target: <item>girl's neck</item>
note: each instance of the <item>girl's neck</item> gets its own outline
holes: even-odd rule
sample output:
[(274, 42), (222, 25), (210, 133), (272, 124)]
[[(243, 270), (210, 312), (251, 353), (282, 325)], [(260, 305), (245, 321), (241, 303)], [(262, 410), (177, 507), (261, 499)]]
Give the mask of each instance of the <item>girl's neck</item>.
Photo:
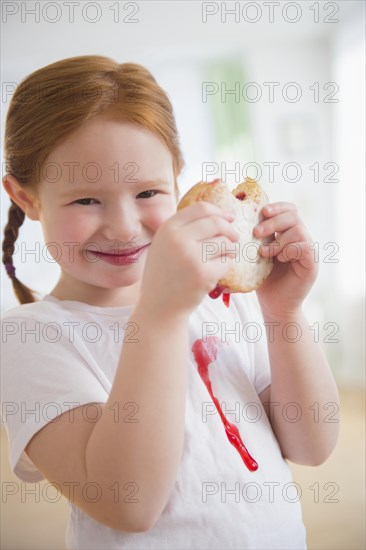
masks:
[(96, 287), (92, 287), (89, 289), (79, 288), (75, 285), (70, 286), (60, 281), (56, 286), (49, 294), (50, 295), (60, 300), (76, 301), (99, 307), (122, 307), (136, 304), (139, 298), (140, 292), (139, 286), (135, 285), (114, 289), (104, 289)]

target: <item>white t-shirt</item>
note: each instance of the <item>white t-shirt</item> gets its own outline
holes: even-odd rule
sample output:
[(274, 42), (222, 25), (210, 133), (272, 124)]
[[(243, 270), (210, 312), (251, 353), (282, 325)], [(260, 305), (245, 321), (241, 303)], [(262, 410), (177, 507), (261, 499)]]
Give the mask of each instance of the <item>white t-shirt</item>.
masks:
[[(301, 489), (293, 482), (288, 464), (282, 457), (280, 449), (258, 396), (270, 383), (270, 372), (265, 331), (254, 293), (232, 295), (229, 309), (220, 299), (214, 300), (207, 296), (190, 316), (189, 329), (190, 350), (195, 341), (207, 335), (216, 335), (221, 342), (216, 360), (209, 367), (212, 389), (229, 421), (236, 425), (244, 443), (259, 466), (257, 471), (250, 473), (236, 449), (227, 438), (222, 421), (199, 374), (194, 356), (191, 351), (186, 407), (184, 449), (171, 497), (154, 527), (146, 532), (127, 533), (112, 529), (94, 520), (71, 502), (67, 501), (71, 511), (65, 539), (67, 548), (76, 549), (306, 549), (306, 536), (301, 514)], [(11, 467), (17, 477), (28, 482), (36, 482), (45, 478), (23, 451), (35, 432), (64, 412), (86, 403), (107, 401), (118, 364), (121, 345), (138, 337), (134, 327), (127, 322), (135, 306), (101, 308), (76, 301), (61, 301), (47, 294), (41, 301), (12, 308), (2, 316), (1, 411), (9, 438)], [(90, 415), (92, 422), (96, 412), (94, 405)], [(127, 409), (126, 414), (134, 415), (133, 409)]]

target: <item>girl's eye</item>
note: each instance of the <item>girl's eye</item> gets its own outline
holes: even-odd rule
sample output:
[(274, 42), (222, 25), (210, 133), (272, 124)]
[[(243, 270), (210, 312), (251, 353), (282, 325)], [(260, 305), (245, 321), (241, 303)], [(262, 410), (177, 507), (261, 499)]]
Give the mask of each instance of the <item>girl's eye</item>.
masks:
[[(148, 190), (143, 192), (138, 195), (140, 197), (145, 194), (149, 194), (151, 195), (148, 197), (141, 197), (143, 198), (150, 198), (154, 196), (158, 193), (160, 192), (156, 190)], [(150, 194), (153, 193), (154, 193), (154, 195), (152, 195)]]
[(80, 199), (73, 202), (76, 203), (86, 205), (88, 205), (88, 203), (84, 201), (95, 201), (95, 199), (89, 198), (82, 198), (84, 199)]
[[(143, 198), (151, 198), (160, 192), (156, 190), (148, 190), (139, 194), (138, 197)], [(94, 201), (96, 204), (96, 200), (92, 198), (85, 198), (74, 201), (73, 205), (74, 204), (90, 205), (90, 201)]]

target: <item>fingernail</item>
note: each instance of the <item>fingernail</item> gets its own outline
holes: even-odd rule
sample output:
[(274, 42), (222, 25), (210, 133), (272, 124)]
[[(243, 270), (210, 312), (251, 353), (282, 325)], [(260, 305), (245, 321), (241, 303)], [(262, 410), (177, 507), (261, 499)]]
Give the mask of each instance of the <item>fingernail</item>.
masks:
[(273, 207), (269, 206), (266, 206), (266, 209), (268, 213), (272, 213), (273, 211)]

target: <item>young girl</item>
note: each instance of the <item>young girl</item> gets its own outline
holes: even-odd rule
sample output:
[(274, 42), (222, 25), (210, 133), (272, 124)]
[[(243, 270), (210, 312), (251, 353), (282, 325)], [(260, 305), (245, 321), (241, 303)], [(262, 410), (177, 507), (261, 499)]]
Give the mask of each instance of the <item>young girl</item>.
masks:
[[(12, 201), (3, 246), (3, 262), (21, 305), (3, 314), (2, 415), (9, 435), (11, 468), (19, 479), (33, 483), (47, 478), (67, 499), (71, 512), (65, 539), (68, 549), (116, 549), (307, 548), (300, 503), (303, 488), (293, 482), (286, 460), (315, 466), (327, 459), (336, 444), (338, 425), (314, 418), (314, 402), (321, 412), (325, 403), (338, 403), (337, 389), (326, 360), (300, 309), (318, 271), (311, 252), (311, 239), (293, 203), (279, 202), (267, 206), (254, 234), (263, 237), (275, 234), (278, 247), (262, 247), (261, 254), (274, 256), (274, 271), (256, 293), (260, 307), (256, 308), (255, 294), (232, 294), (230, 307), (207, 296), (233, 263), (233, 245), (238, 239), (230, 214), (204, 201), (177, 212), (177, 179), (183, 164), (172, 108), (168, 98), (148, 71), (137, 64), (120, 64), (102, 56), (84, 56), (58, 61), (29, 75), (15, 91), (7, 116), (5, 142), (7, 173), (2, 182)], [(55, 288), (40, 300), (17, 278), (13, 257), (14, 245), (25, 216), (41, 223), (48, 251), (62, 269)], [(208, 371), (214, 395), (222, 409), (221, 416), (200, 376), (203, 361)], [(243, 461), (244, 448), (227, 436), (224, 425), (236, 430), (254, 462)], [(217, 255), (202, 260), (202, 243), (209, 241), (219, 245)]]

